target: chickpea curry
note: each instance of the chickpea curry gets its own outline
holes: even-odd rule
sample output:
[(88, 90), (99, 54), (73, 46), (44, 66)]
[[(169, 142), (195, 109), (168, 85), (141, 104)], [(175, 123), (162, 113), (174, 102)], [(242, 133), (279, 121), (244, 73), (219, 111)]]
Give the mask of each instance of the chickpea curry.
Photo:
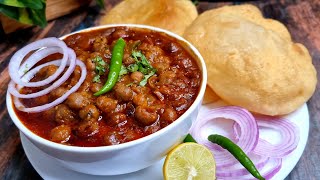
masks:
[[(41, 112), (29, 113), (15, 110), (19, 118), (27, 128), (39, 136), (52, 141), (68, 145), (88, 147), (114, 145), (131, 141), (151, 134), (167, 126), (183, 114), (193, 103), (198, 93), (202, 79), (200, 70), (196, 62), (178, 41), (162, 33), (146, 30), (124, 27), (115, 27), (87, 32), (77, 33), (69, 36), (64, 40), (68, 47), (74, 50), (78, 59), (86, 65), (87, 75), (85, 80), (77, 91), (73, 93), (62, 103), (50, 109)], [(81, 69), (77, 66), (71, 76), (60, 86), (49, 93), (40, 97), (20, 100), (26, 107), (39, 105), (51, 102), (61, 96), (69, 89), (77, 83), (81, 74)], [(115, 69), (112, 64), (112, 58), (116, 44), (120, 38), (125, 42), (121, 64), (117, 66), (118, 72), (114, 86), (104, 93), (99, 93), (110, 79), (110, 74)], [(51, 75), (57, 70), (57, 66), (51, 65), (43, 67), (30, 81), (39, 81)], [(38, 91), (45, 87), (25, 87), (21, 89), (21, 93), (26, 94)], [(62, 55), (54, 54), (43, 59), (38, 63), (43, 63)]]

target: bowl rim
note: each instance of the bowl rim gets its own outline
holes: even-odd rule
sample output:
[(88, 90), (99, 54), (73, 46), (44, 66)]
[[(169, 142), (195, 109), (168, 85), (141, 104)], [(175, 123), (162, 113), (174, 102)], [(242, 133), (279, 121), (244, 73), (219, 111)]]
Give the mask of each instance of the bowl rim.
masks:
[(54, 149), (59, 149), (57, 150), (79, 153), (89, 153), (106, 152), (128, 148), (149, 141), (158, 136), (162, 136), (168, 131), (174, 128), (184, 121), (198, 106), (202, 101), (206, 87), (207, 79), (207, 71), (206, 67), (205, 62), (199, 51), (189, 42), (182, 37), (174, 33), (167, 30), (156, 27), (146, 25), (130, 24), (109, 24), (107, 25), (97, 26), (84, 29), (73, 32), (65, 35), (59, 38), (60, 40), (67, 38), (67, 37), (77, 33), (88, 32), (88, 31), (104, 29), (116, 27), (127, 27), (132, 28), (145, 29), (158, 32), (163, 33), (187, 45), (187, 46), (196, 57), (197, 59), (197, 63), (201, 72), (202, 79), (200, 87), (198, 94), (196, 98), (189, 108), (177, 119), (169, 125), (161, 129), (156, 132), (135, 140), (123, 143), (116, 145), (107, 146), (87, 147), (74, 146), (66, 145), (54, 142), (41, 137), (34, 133), (25, 126), (20, 120), (16, 114), (12, 106), (14, 106), (12, 100), (12, 96), (7, 89), (6, 101), (7, 109), (12, 120), (19, 130), (29, 138), (38, 143)]

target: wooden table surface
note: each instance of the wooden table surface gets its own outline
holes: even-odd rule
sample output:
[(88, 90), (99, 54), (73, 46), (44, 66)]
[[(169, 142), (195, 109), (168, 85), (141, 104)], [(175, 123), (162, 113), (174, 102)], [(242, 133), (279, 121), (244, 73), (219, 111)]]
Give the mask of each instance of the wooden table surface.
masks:
[[(58, 37), (77, 30), (97, 25), (100, 17), (110, 10), (119, 1), (115, 0), (106, 0), (106, 10), (102, 10), (93, 4), (89, 7), (77, 11), (48, 23), (47, 27), (43, 29), (37, 27), (15, 32), (5, 36), (0, 30), (0, 98), (0, 128), (0, 179), (10, 180), (17, 179), (41, 179), (28, 160), (23, 150), (19, 136), (19, 132), (11, 120), (6, 109), (5, 95), (10, 78), (8, 74), (8, 64), (11, 57), (15, 51), (29, 43), (45, 37)], [(270, 1), (252, 1), (246, 2), (259, 6), (265, 17), (277, 19), (286, 25), (290, 32), (294, 41), (304, 44), (309, 50), (313, 58), (313, 64), (320, 73), (320, 0), (282, 0), (278, 1), (272, 0)], [(308, 142), (305, 150), (300, 160), (294, 169), (286, 179), (289, 180), (313, 180), (320, 179), (320, 121), (320, 88), (318, 83), (315, 94), (307, 103), (309, 108), (310, 118), (310, 130)], [(228, 4), (240, 4), (232, 2), (200, 2), (197, 7), (200, 13), (208, 9), (219, 7)]]

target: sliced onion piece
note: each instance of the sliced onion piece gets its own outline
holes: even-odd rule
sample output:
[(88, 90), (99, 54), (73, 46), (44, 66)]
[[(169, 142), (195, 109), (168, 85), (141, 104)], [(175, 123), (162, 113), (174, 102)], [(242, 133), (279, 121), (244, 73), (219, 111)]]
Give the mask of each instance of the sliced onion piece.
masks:
[(271, 179), (275, 174), (279, 172), (282, 166), (282, 159), (280, 158), (275, 158), (273, 159), (274, 163), (271, 169), (270, 169), (266, 172), (265, 172), (261, 175), (266, 179)]
[(57, 47), (45, 47), (47, 48), (42, 48), (31, 54), (22, 64), (18, 72), (21, 78), (27, 72), (37, 63), (46, 57), (55, 53), (59, 53), (63, 54), (63, 52), (61, 48)]
[(217, 163), (217, 167), (224, 167), (233, 165), (238, 161), (234, 157), (230, 155), (230, 153), (225, 150), (223, 151), (218, 151), (214, 148), (213, 143), (207, 140), (207, 137), (201, 137), (201, 133), (207, 124), (213, 121), (218, 118), (222, 118), (229, 119), (233, 120), (239, 124), (241, 128), (241, 132), (246, 132), (240, 134), (239, 139), (237, 145), (241, 147), (245, 153), (251, 152), (255, 147), (258, 141), (259, 134), (257, 125), (255, 120), (251, 113), (244, 109), (239, 107), (233, 106), (225, 106), (227, 107), (222, 107), (206, 111), (192, 126), (190, 132), (197, 142), (206, 146), (212, 151), (215, 157)]
[[(246, 169), (239, 163), (236, 164), (232, 166), (226, 167), (220, 168), (222, 167), (217, 167), (217, 171), (216, 173), (217, 177), (230, 177), (241, 176), (250, 174), (247, 169)], [(264, 168), (267, 163), (268, 163), (270, 158), (261, 156), (255, 155), (252, 153), (250, 153), (249, 156), (255, 165), (257, 169), (261, 169)]]
[[(272, 129), (280, 133), (281, 137), (281, 142), (274, 145), (269, 142), (268, 141), (261, 138), (259, 138), (258, 143), (256, 147), (253, 151), (255, 154), (275, 158), (282, 158), (286, 156), (295, 150), (298, 145), (300, 137), (299, 136), (299, 130), (294, 123), (293, 123), (286, 119), (278, 117), (260, 116), (256, 115), (255, 117), (257, 121), (259, 129), (264, 127)], [(238, 139), (239, 137), (240, 132), (240, 128), (238, 124), (234, 123), (233, 127), (233, 131), (235, 135), (235, 138)]]
[(78, 90), (81, 85), (84, 81), (86, 77), (87, 73), (86, 67), (84, 63), (82, 61), (78, 60), (76, 60), (76, 64), (80, 66), (81, 70), (81, 75), (79, 81), (73, 87), (60, 97), (53, 101), (53, 102), (43, 105), (29, 108), (25, 107), (17, 97), (13, 97), (14, 103), (18, 110), (19, 109), (20, 111), (29, 112), (39, 112), (44, 111), (53, 107), (63, 102), (69, 95)]
[[(269, 158), (267, 162), (260, 167), (261, 166), (257, 166), (257, 169), (261, 172), (261, 176), (263, 176), (266, 180), (270, 179), (281, 169), (282, 165), (282, 159), (274, 158)], [(227, 168), (225, 168), (224, 172), (218, 172), (218, 169), (216, 174), (219, 180), (232, 180), (236, 179), (247, 180), (256, 180), (250, 173), (246, 171), (236, 170), (230, 170)], [(268, 169), (264, 171), (263, 170), (263, 169)]]
[[(69, 52), (69, 56), (68, 63), (69, 67), (68, 68), (61, 78), (60, 78), (51, 85), (48, 87), (42, 90), (35, 93), (27, 94), (22, 94), (18, 91), (24, 86), (19, 86), (17, 90), (16, 88), (16, 84), (12, 81), (9, 83), (8, 88), (9, 92), (14, 96), (20, 98), (33, 98), (37, 97), (42, 96), (49, 93), (49, 92), (58, 87), (66, 81), (71, 75), (75, 68), (76, 62), (76, 56), (73, 50), (69, 49), (68, 54)], [(33, 76), (42, 68), (49, 65), (54, 65), (59, 66), (62, 64), (62, 60), (54, 60), (56, 61), (51, 61), (38, 66), (34, 68), (27, 73), (23, 76), (23, 80), (30, 81)]]
[(299, 139), (299, 130), (296, 126), (296, 125), (286, 119), (277, 117), (257, 116), (256, 115), (257, 122), (259, 127), (265, 127), (273, 129), (279, 132), (282, 138), (280, 143), (273, 145), (267, 142), (266, 140), (260, 139), (256, 147), (253, 151), (255, 154), (262, 155), (269, 157), (278, 158), (282, 158), (294, 151), (298, 145)]
[[(45, 38), (32, 43), (22, 48), (13, 55), (9, 64), (9, 74), (12, 80), (13, 81), (17, 84), (28, 87), (37, 87), (46, 85), (50, 83), (56, 79), (63, 71), (65, 68), (67, 61), (69, 53), (68, 52), (68, 48), (64, 42), (56, 38)], [(22, 76), (28, 72), (22, 70), (20, 65), (25, 57), (31, 52), (45, 47), (58, 47), (62, 49), (63, 55), (62, 61), (61, 65), (53, 75), (44, 80), (36, 82), (26, 82), (21, 79)], [(46, 51), (50, 51), (51, 53), (55, 53), (57, 52), (55, 48), (49, 48), (45, 50), (38, 50), (40, 51), (35, 53), (37, 53), (42, 54), (40, 53), (46, 54), (50, 53)], [(29, 60), (31, 61), (35, 61), (39, 59), (35, 58), (34, 60)], [(18, 71), (18, 75), (16, 74)], [(33, 64), (34, 62), (30, 63)], [(36, 56), (35, 54), (34, 57)]]

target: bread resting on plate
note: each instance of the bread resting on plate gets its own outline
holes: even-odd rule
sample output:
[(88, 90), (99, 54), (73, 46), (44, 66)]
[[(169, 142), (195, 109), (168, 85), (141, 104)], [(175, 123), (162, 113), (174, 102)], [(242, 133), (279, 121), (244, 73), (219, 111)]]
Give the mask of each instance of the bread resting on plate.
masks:
[(186, 27), (191, 24), (194, 19), (198, 16), (197, 10), (190, 0), (125, 0), (120, 3), (109, 11), (105, 16), (101, 18), (100, 23), (101, 25), (104, 24), (127, 23), (148, 25), (162, 28), (173, 32), (177, 34), (182, 35)]
[(197, 47), (200, 52), (205, 59), (208, 71), (208, 84), (216, 93), (221, 98), (228, 103), (246, 108), (253, 112), (268, 115), (280, 115), (287, 114), (297, 109), (311, 97), (315, 90), (317, 80), (316, 75), (316, 71), (312, 63), (312, 60), (308, 51), (302, 44), (292, 42), (290, 35), (284, 25), (277, 21), (263, 18), (260, 12), (256, 7), (249, 5), (241, 5), (239, 6), (229, 6), (207, 11), (200, 15), (185, 31), (184, 37)]

